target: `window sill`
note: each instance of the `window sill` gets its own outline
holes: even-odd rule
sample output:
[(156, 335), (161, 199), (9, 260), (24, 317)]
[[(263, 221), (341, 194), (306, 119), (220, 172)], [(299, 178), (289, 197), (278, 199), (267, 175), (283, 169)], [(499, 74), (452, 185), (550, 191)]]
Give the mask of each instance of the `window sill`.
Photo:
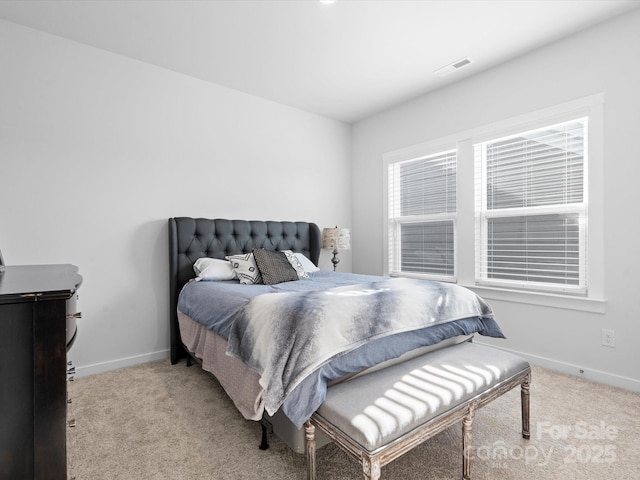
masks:
[(605, 313), (606, 300), (547, 293), (528, 292), (497, 288), (472, 285), (462, 285), (471, 290), (483, 298), (489, 300), (498, 300), (508, 302), (542, 306), (597, 313)]

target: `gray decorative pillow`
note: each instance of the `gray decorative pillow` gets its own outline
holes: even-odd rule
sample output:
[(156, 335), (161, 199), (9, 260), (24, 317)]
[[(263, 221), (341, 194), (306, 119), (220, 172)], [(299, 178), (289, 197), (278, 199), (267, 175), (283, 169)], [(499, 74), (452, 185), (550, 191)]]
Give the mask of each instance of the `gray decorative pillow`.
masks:
[(296, 255), (290, 250), (286, 250), (282, 252), (286, 255), (287, 259), (296, 271), (299, 279), (309, 278), (309, 276), (305, 270), (304, 267)]
[(242, 254), (229, 256), (228, 258), (241, 284), (259, 284), (263, 283), (260, 272), (257, 266), (252, 253), (248, 253), (246, 254)]
[(270, 285), (290, 281), (294, 281), (299, 279), (296, 271), (288, 260), (284, 252), (271, 251), (260, 248), (253, 250), (253, 254), (264, 284)]

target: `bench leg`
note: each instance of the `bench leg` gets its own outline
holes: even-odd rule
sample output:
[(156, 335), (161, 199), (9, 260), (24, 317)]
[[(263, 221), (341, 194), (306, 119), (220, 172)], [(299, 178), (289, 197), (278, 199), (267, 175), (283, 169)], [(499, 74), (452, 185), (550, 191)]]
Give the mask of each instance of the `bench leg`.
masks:
[(315, 426), (311, 424), (309, 419), (305, 424), (306, 450), (307, 476), (307, 480), (316, 480), (316, 457), (315, 434)]
[(362, 463), (364, 478), (366, 480), (378, 480), (381, 475), (381, 469), (380, 465), (379, 460), (365, 457), (362, 458)]
[(530, 439), (530, 383), (531, 377), (529, 373), (525, 378), (521, 385), (521, 400), (522, 422), (522, 436), (526, 439)]
[(471, 480), (471, 461), (472, 453), (471, 449), (472, 445), (472, 424), (475, 412), (475, 405), (469, 405), (469, 410), (462, 423), (462, 437), (463, 459), (463, 472), (462, 476), (463, 480)]

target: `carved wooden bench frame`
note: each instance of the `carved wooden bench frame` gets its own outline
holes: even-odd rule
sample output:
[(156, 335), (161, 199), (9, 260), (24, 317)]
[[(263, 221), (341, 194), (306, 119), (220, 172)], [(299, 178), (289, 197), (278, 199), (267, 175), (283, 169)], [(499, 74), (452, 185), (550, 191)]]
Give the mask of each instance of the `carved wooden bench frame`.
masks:
[(380, 447), (373, 451), (366, 450), (316, 412), (305, 424), (307, 471), (308, 480), (316, 480), (316, 460), (315, 429), (318, 428), (329, 436), (338, 446), (361, 462), (365, 479), (378, 480), (381, 474), (381, 468), (423, 442), (441, 432), (462, 419), (462, 457), (463, 461), (462, 476), (463, 480), (471, 480), (472, 423), (475, 411), (495, 399), (519, 385), (521, 389), (522, 436), (526, 439), (530, 439), (530, 393), (531, 369), (528, 367), (511, 377), (478, 394), (472, 398), (455, 406), (446, 412), (419, 425), (411, 431)]

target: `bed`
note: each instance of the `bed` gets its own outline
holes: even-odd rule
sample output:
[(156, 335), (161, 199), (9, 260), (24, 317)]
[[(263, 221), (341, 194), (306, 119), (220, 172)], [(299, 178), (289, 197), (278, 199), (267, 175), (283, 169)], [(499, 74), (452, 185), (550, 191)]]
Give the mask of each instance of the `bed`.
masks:
[[(303, 424), (320, 405), (332, 385), (423, 354), (428, 351), (467, 341), (476, 333), (497, 337), (503, 337), (488, 305), (472, 293), (453, 285), (412, 280), (317, 271), (321, 245), (320, 228), (311, 222), (259, 221), (178, 217), (169, 219), (170, 319), (171, 364), (182, 358), (194, 359), (207, 371), (214, 375), (245, 418), (270, 424), (276, 434), (296, 452), (305, 453)], [(227, 264), (238, 267), (237, 258), (253, 262), (260, 259), (265, 284), (244, 284), (243, 275), (254, 273), (243, 269), (247, 263), (229, 272)], [(391, 309), (401, 308), (413, 314), (396, 315), (419, 319), (409, 325), (389, 325), (370, 319), (376, 315), (386, 319), (395, 315)], [(271, 261), (281, 261), (285, 256), (299, 277), (280, 282)], [(341, 316), (344, 311), (350, 311), (348, 334), (343, 326), (319, 327), (325, 319)], [(201, 268), (211, 263), (214, 273), (210, 277)], [(302, 339), (303, 351), (290, 338)], [(423, 304), (430, 294), (435, 300), (428, 305)]]

